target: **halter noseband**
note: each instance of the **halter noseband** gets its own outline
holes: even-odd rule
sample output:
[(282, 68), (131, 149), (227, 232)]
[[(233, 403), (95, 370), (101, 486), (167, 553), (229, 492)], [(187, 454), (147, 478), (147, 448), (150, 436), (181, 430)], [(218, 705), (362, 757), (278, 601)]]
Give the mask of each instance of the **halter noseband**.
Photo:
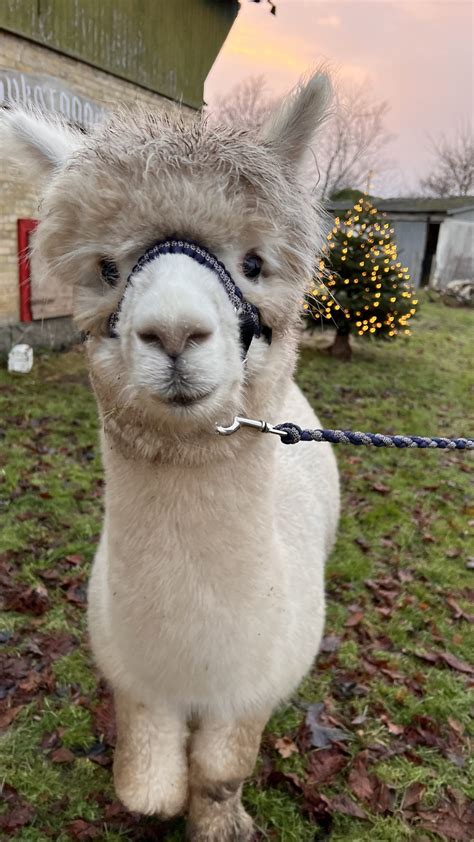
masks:
[(245, 299), (240, 289), (235, 283), (223, 263), (218, 260), (214, 255), (201, 245), (192, 241), (170, 239), (154, 244), (140, 257), (128, 276), (124, 291), (115, 311), (108, 317), (108, 325), (109, 337), (117, 338), (116, 326), (120, 315), (123, 299), (126, 291), (133, 278), (147, 265), (164, 254), (183, 254), (212, 270), (224, 288), (233, 307), (239, 318), (243, 357), (245, 358), (253, 338), (258, 338), (262, 335), (270, 345), (272, 337), (272, 330), (263, 324), (258, 308), (253, 304)]

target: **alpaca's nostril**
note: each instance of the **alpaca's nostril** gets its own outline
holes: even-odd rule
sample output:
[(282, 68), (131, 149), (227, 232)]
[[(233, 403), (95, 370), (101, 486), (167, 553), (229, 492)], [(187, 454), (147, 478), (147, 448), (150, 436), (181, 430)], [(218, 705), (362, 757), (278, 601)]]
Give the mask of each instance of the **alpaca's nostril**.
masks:
[(191, 330), (188, 328), (181, 330), (170, 330), (169, 332), (164, 329), (150, 329), (137, 332), (138, 338), (146, 345), (155, 347), (165, 353), (174, 361), (187, 349), (202, 345), (212, 337), (212, 330), (200, 329), (202, 328)]
[(211, 338), (212, 334), (211, 331), (197, 331), (192, 333), (187, 337), (186, 344), (202, 344)]
[(138, 336), (140, 340), (147, 344), (155, 345), (161, 348), (164, 346), (160, 337), (157, 333), (147, 332), (139, 332)]

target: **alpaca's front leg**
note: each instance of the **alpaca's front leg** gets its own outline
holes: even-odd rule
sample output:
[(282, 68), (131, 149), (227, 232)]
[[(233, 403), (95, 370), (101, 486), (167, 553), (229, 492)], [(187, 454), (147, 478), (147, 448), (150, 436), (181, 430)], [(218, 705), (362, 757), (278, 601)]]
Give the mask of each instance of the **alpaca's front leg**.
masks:
[(242, 781), (252, 773), (258, 751), (262, 731), (268, 717), (263, 716), (234, 722), (221, 722), (211, 719), (202, 720), (198, 729), (191, 737), (190, 764), (190, 796), (188, 818), (188, 838), (194, 842), (245, 842), (252, 837), (253, 822), (241, 804)]
[(158, 704), (151, 710), (120, 692), (114, 694), (117, 725), (117, 742), (114, 758), (114, 784), (118, 796), (128, 809), (144, 814), (158, 814), (166, 819), (184, 812), (188, 795), (188, 768), (186, 752), (186, 744), (188, 733), (185, 721), (166, 706)]

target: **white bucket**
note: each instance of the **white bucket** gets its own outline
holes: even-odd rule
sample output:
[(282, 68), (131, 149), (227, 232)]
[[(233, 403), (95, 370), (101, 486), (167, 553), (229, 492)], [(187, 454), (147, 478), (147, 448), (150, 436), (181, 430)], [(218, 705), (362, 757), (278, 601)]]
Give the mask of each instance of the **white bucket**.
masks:
[(25, 373), (30, 372), (33, 366), (33, 348), (27, 344), (17, 344), (11, 348), (8, 357), (8, 372)]

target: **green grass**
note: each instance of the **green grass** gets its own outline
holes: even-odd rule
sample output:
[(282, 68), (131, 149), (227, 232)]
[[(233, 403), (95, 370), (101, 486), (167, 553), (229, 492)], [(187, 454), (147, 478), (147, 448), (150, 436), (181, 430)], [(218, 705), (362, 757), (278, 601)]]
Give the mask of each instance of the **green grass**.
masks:
[[(474, 625), (456, 617), (451, 598), (468, 614), (473, 614), (474, 572), (466, 567), (468, 535), (473, 526), (472, 458), (465, 453), (339, 448), (337, 452), (342, 478), (343, 502), (339, 540), (327, 568), (328, 607), (327, 632), (341, 637), (338, 651), (321, 655), (293, 702), (275, 713), (268, 727), (255, 777), (246, 787), (245, 800), (263, 839), (297, 842), (328, 838), (336, 842), (398, 842), (402, 840), (454, 838), (419, 828), (419, 817), (401, 809), (404, 792), (415, 782), (423, 783), (422, 809), (434, 811), (452, 789), (474, 798), (474, 769), (467, 752), (473, 721), (472, 677), (442, 663), (430, 664), (416, 657), (415, 652), (444, 651), (472, 664)], [(160, 838), (173, 842), (183, 839), (182, 823), (175, 824), (158, 837), (154, 821), (106, 815), (114, 801), (110, 767), (90, 762), (90, 749), (100, 738), (95, 713), (103, 697), (87, 650), (84, 605), (67, 599), (68, 587), (83, 587), (100, 530), (102, 474), (98, 452), (96, 411), (80, 349), (63, 354), (37, 355), (33, 372), (19, 377), (0, 371), (2, 464), (0, 474), (1, 557), (13, 584), (48, 588), (49, 609), (39, 616), (12, 610), (3, 615), (3, 657), (18, 657), (51, 677), (48, 686), (35, 692), (22, 691), (18, 714), (1, 739), (0, 775), (36, 810), (30, 822), (6, 834), (23, 842), (81, 838), (71, 823), (83, 818), (106, 841)], [(389, 345), (360, 341), (351, 364), (333, 360), (313, 347), (303, 349), (298, 380), (326, 426), (401, 433), (467, 435), (474, 388), (472, 373), (473, 311), (448, 309), (437, 303), (424, 302), (412, 338)], [(306, 776), (309, 746), (305, 752), (300, 741), (305, 704), (324, 701), (333, 718), (350, 734), (345, 747), (348, 761), (361, 751), (368, 751), (370, 772), (395, 791), (395, 807), (384, 815), (364, 804), (365, 821), (331, 808), (325, 827), (312, 820), (285, 775)], [(326, 799), (350, 791), (349, 765), (318, 790)], [(73, 634), (78, 644), (52, 660), (43, 651), (41, 641)], [(53, 763), (45, 738), (58, 731), (58, 744), (75, 752), (73, 762)], [(436, 739), (418, 742), (408, 753), (394, 749), (408, 747), (420, 717), (427, 717)], [(286, 735), (298, 742), (301, 751), (284, 760), (274, 747), (274, 739)], [(454, 756), (443, 743), (455, 722), (459, 740)], [(369, 579), (382, 588), (394, 592), (386, 603), (366, 583)], [(364, 614), (355, 627), (345, 625), (354, 610)], [(268, 778), (268, 767), (283, 773), (278, 783)], [(391, 734), (386, 723), (398, 724), (404, 733)], [(40, 578), (44, 571), (58, 571), (57, 579)], [(349, 687), (363, 687), (360, 696)]]

